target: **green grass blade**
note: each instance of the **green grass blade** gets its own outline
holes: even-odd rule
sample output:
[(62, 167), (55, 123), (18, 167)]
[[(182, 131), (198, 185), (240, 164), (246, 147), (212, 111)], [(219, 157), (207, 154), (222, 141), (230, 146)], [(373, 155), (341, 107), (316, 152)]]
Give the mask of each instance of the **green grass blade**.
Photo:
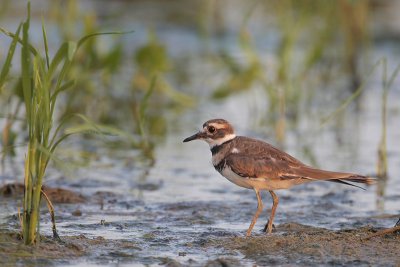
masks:
[(34, 63), (35, 90), (37, 95), (37, 99), (41, 99), (36, 105), (39, 110), (36, 115), (38, 118), (36, 119), (38, 126), (38, 136), (41, 136), (41, 141), (45, 146), (47, 145), (48, 135), (51, 129), (52, 121), (52, 114), (50, 114), (50, 94), (51, 84), (46, 82), (46, 65), (45, 60), (40, 57), (36, 55)]
[[(23, 43), (22, 39), (18, 38), (18, 36), (17, 36), (13, 33), (6, 30), (0, 27), (0, 32), (1, 32), (6, 35), (12, 38), (17, 38), (17, 42), (21, 44), (22, 46), (23, 44)], [(30, 44), (28, 44), (30, 52), (34, 55), (35, 55), (39, 54), (35, 47), (34, 47)]]
[(145, 143), (147, 146), (148, 140), (147, 142), (147, 137), (145, 133), (145, 124), (144, 126), (145, 118), (145, 111), (148, 105), (148, 102), (151, 95), (153, 94), (156, 83), (156, 76), (154, 76), (151, 81), (151, 82), (150, 86), (145, 95), (140, 103), (139, 108), (139, 119), (138, 121), (139, 133), (142, 137), (144, 141), (144, 145)]
[(400, 71), (400, 63), (396, 68), (394, 72), (392, 74), (387, 85), (388, 87), (389, 89), (393, 83), (395, 79), (398, 75)]
[(77, 114), (73, 115), (79, 118), (85, 123), (76, 127), (72, 127), (66, 130), (65, 132), (75, 134), (75, 133), (90, 132), (105, 136), (117, 136), (122, 137), (132, 142), (132, 143), (136, 143), (134, 137), (130, 134), (124, 131), (108, 125), (100, 124), (95, 123), (85, 116), (81, 114)]
[[(28, 124), (29, 125), (31, 121), (32, 116), (31, 112), (32, 90), (30, 70), (31, 62), (31, 57), (28, 49), (29, 43), (29, 33), (28, 35), (29, 27), (29, 19), (23, 23), (23, 29), (22, 46), (21, 51), (22, 85), (27, 118)], [(31, 139), (32, 132), (28, 133)]]
[(57, 127), (49, 144), (49, 147), (52, 147), (60, 131), (66, 122), (70, 120), (73, 115), (69, 114), (68, 116), (68, 114), (62, 118)]
[(37, 150), (43, 155), (43, 161), (40, 163), (43, 164), (42, 167), (44, 170), (46, 169), (49, 162), (51, 160), (61, 163), (54, 154), (54, 151), (49, 150), (45, 145), (38, 144), (37, 146)]
[(51, 96), (51, 98), (50, 100), (53, 104), (54, 106), (55, 100), (56, 100), (59, 93), (66, 90), (75, 85), (75, 80), (71, 80), (67, 82), (55, 90)]
[(157, 78), (158, 77), (154, 76), (151, 81), (151, 82), (150, 86), (142, 100), (140, 104), (140, 115), (143, 119), (144, 116), (144, 113), (147, 107), (150, 96), (153, 94), (155, 87)]
[(104, 35), (119, 35), (132, 33), (135, 31), (131, 30), (133, 31), (122, 31), (104, 32), (100, 32), (87, 35), (83, 37), (79, 40), (77, 44), (77, 48), (78, 48), (83, 44), (89, 39), (93, 37)]
[(74, 133), (66, 133), (68, 134), (64, 134), (58, 139), (56, 139), (58, 140), (54, 142), (50, 148), (50, 152), (53, 153), (54, 153), (55, 150), (62, 141), (63, 141), (68, 137)]
[(57, 68), (62, 61), (67, 57), (68, 49), (68, 42), (64, 42), (57, 51), (52, 60), (49, 67), (48, 75), (47, 75), (49, 80), (51, 80)]
[(106, 135), (124, 135), (124, 132), (113, 127), (95, 123), (87, 117), (81, 114), (75, 114), (74, 116), (80, 118), (83, 122), (84, 120), (84, 124), (74, 127), (69, 128), (64, 132), (74, 134), (80, 132), (89, 131), (93, 132), (97, 134)]
[(71, 127), (65, 130), (65, 134), (69, 135), (74, 134), (86, 133), (99, 135), (102, 136), (109, 136), (120, 137), (127, 140), (133, 144), (133, 145), (137, 145), (137, 143), (133, 135), (109, 125), (97, 124), (96, 124), (92, 122), (88, 123), (84, 123), (84, 124), (73, 127)]
[(56, 140), (57, 133), (61, 130), (61, 125), (71, 118), (71, 116), (65, 118), (62, 122), (58, 127), (53, 137), (50, 147), (50, 152), (53, 153), (60, 143), (68, 137), (72, 135), (84, 133), (89, 133), (104, 136), (118, 136), (128, 140), (130, 142), (135, 145), (137, 145), (135, 138), (130, 134), (126, 132), (111, 126), (99, 124), (97, 124), (92, 121), (85, 116), (81, 114), (72, 115), (77, 117), (84, 121), (84, 124), (79, 125), (74, 127), (71, 127), (65, 130), (64, 134), (57, 139)]
[[(61, 84), (64, 80), (67, 74), (68, 73), (72, 62), (68, 60), (67, 60), (63, 62), (65, 63), (64, 64), (58, 76), (55, 87), (56, 88), (55, 91), (58, 91), (61, 86)], [(52, 107), (54, 110), (55, 99), (53, 99)]]
[[(59, 74), (56, 82), (55, 91), (58, 91), (61, 86), (61, 84), (65, 78), (68, 72), (75, 54), (77, 50), (77, 44), (74, 42), (67, 42), (63, 44), (63, 48), (60, 48), (60, 53), (56, 56), (60, 57), (55, 62), (56, 65), (51, 64), (51, 66), (49, 72), (54, 72), (57, 67), (58, 64), (64, 59), (64, 63)], [(54, 109), (55, 98), (54, 98), (52, 104)], [(48, 75), (52, 76), (52, 73)]]
[(77, 50), (78, 46), (76, 42), (69, 41), (67, 47), (67, 56), (69, 57), (67, 57), (69, 61), (72, 61)]
[(22, 23), (21, 23), (18, 28), (14, 36), (9, 48), (7, 56), (0, 74), (0, 92), (5, 82), (9, 72), (16, 47), (17, 42), (18, 42), (20, 31), (22, 27)]
[(42, 19), (42, 29), (43, 39), (45, 51), (45, 55), (46, 59), (47, 68), (48, 70), (50, 66), (50, 62), (48, 52), (48, 46), (47, 35), (46, 31), (43, 16)]

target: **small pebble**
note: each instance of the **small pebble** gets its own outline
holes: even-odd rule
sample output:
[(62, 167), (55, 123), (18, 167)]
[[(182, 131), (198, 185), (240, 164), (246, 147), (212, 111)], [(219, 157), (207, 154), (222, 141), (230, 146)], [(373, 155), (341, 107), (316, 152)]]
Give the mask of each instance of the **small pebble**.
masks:
[(74, 211), (71, 213), (73, 216), (82, 216), (82, 211), (78, 209)]

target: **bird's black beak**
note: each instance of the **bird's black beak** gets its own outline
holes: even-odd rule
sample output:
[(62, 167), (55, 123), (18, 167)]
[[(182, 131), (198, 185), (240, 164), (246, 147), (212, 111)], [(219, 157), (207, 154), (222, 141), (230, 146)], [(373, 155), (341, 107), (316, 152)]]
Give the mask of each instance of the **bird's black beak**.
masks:
[(204, 138), (204, 134), (203, 132), (199, 132), (183, 140), (183, 142), (188, 142), (190, 141), (199, 139)]

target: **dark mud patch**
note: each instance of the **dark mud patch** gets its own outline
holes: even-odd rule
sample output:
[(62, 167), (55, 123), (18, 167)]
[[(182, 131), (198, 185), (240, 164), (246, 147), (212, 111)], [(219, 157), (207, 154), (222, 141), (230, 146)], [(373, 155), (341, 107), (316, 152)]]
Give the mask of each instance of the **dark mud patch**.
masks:
[(368, 239), (366, 238), (378, 230), (368, 226), (356, 229), (342, 230), (337, 231), (302, 225), (294, 223), (289, 223), (278, 226), (275, 233), (271, 235), (266, 235), (254, 236), (250, 238), (241, 237), (237, 237), (220, 240), (215, 240), (209, 243), (213, 246), (221, 246), (227, 250), (239, 250), (248, 260), (253, 260), (258, 264), (262, 266), (269, 265), (301, 265), (305, 266), (320, 265), (343, 265), (347, 266), (356, 265), (395, 266), (400, 266), (400, 233), (393, 233)]
[(141, 251), (140, 247), (132, 241), (120, 240), (107, 240), (102, 237), (92, 238), (88, 238), (84, 235), (74, 236), (66, 236), (62, 237), (62, 241), (58, 241), (51, 238), (41, 237), (41, 241), (37, 244), (33, 246), (25, 246), (18, 233), (6, 231), (0, 231), (0, 266), (12, 266), (21, 265), (25, 266), (49, 265), (55, 265), (65, 263), (71, 264), (80, 257), (84, 257), (88, 260), (92, 259), (98, 263), (105, 263), (120, 258), (129, 258), (131, 261), (135, 259), (136, 253)]
[[(73, 191), (61, 188), (56, 188), (45, 186), (41, 187), (47, 196), (48, 196), (52, 203), (82, 203), (86, 201), (84, 196)], [(21, 183), (10, 183), (0, 187), (0, 196), (9, 197), (22, 197), (24, 190), (24, 185)]]

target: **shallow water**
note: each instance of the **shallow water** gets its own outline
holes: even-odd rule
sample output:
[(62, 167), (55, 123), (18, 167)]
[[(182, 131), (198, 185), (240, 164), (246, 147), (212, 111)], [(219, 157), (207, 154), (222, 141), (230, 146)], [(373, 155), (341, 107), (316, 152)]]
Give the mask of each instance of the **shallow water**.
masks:
[[(236, 187), (217, 173), (211, 165), (211, 155), (207, 144), (200, 142), (182, 143), (183, 139), (198, 130), (204, 121), (218, 117), (225, 118), (233, 123), (239, 135), (246, 135), (262, 139), (275, 144), (273, 125), (260, 124), (260, 118), (269, 111), (264, 99), (268, 96), (258, 87), (215, 102), (208, 98), (209, 93), (222, 78), (216, 65), (201, 61), (203, 47), (195, 46), (198, 37), (188, 30), (177, 29), (167, 24), (158, 37), (170, 47), (172, 56), (179, 57), (179, 52), (190, 56), (186, 66), (191, 79), (191, 87), (185, 88), (186, 92), (199, 92), (199, 105), (182, 113), (163, 114), (169, 124), (165, 140), (157, 144), (154, 152), (156, 161), (151, 167), (137, 160), (137, 152), (124, 149), (116, 151), (101, 147), (98, 141), (89, 141), (75, 138), (66, 145), (79, 150), (81, 142), (87, 142), (89, 147), (96, 147), (92, 153), (96, 155), (87, 166), (68, 171), (66, 175), (54, 168), (50, 169), (45, 185), (69, 189), (86, 197), (87, 202), (78, 204), (56, 204), (57, 226), (61, 237), (84, 235), (91, 240), (100, 237), (110, 241), (108, 247), (96, 248), (83, 257), (74, 259), (44, 260), (47, 265), (52, 262), (57, 266), (94, 266), (98, 264), (113, 266), (152, 265), (165, 264), (172, 260), (187, 265), (201, 265), (225, 257), (244, 266), (251, 266), (258, 261), (253, 257), (245, 257), (241, 249), (222, 246), (220, 242), (243, 236), (256, 209), (256, 198), (253, 191)], [(277, 191), (280, 201), (275, 220), (277, 226), (291, 222), (334, 230), (360, 228), (368, 225), (379, 228), (394, 226), (400, 212), (400, 128), (398, 124), (399, 116), (400, 82), (397, 78), (390, 94), (388, 106), (388, 151), (389, 177), (384, 187), (384, 196), (378, 196), (376, 184), (364, 190), (332, 183), (311, 183), (288, 190)], [(336, 119), (323, 126), (321, 120), (336, 109), (345, 98), (339, 98), (337, 94), (325, 90), (317, 95), (310, 111), (301, 115), (295, 127), (289, 127), (283, 149), (304, 162), (325, 169), (346, 171), (374, 176), (376, 171), (377, 150), (381, 132), (380, 102), (381, 94), (381, 73), (374, 73), (361, 97), (359, 111), (351, 106), (341, 118), (339, 123)], [(18, 230), (17, 208), (22, 205), (20, 200), (0, 197), (0, 229)], [(22, 174), (24, 149), (20, 148), (14, 162), (14, 169), (9, 162), (0, 177), (0, 184), (15, 182)], [(271, 201), (269, 193), (263, 193), (265, 208), (253, 231), (253, 236), (260, 237), (264, 235), (261, 231), (268, 218)], [(395, 55), (393, 48), (383, 45), (372, 51), (372, 59)], [(44, 207), (40, 231), (46, 236), (51, 236), (51, 225)], [(141, 30), (134, 35), (126, 37), (126, 41), (136, 45), (146, 39), (147, 32)], [(211, 40), (211, 50), (235, 38), (229, 34), (222, 40), (216, 38)], [(237, 58), (245, 57), (236, 45), (228, 45), (229, 51)], [(273, 43), (275, 38), (259, 40), (258, 46)], [(19, 264), (32, 263), (31, 259), (20, 259)], [(389, 70), (393, 69), (394, 62), (389, 60)], [(131, 246), (119, 242), (128, 241)], [(185, 42), (184, 46), (174, 45)], [(210, 245), (214, 240), (218, 245)]]
[[(84, 236), (90, 238), (103, 237), (108, 240), (126, 240), (139, 247), (138, 251), (119, 247), (115, 249), (111, 248), (106, 252), (94, 251), (89, 256), (60, 264), (83, 266), (87, 264), (107, 264), (112, 266), (117, 262), (128, 265), (132, 262), (138, 262), (142, 264), (157, 264), (163, 261), (159, 258), (168, 258), (184, 264), (201, 265), (208, 261), (223, 257), (240, 260), (241, 265), (253, 265), (253, 260), (245, 258), (239, 251), (225, 249), (221, 247), (204, 247), (209, 241), (244, 236), (256, 207), (255, 194), (250, 190), (237, 187), (215, 172), (210, 162), (210, 154), (207, 144), (199, 142), (182, 144), (182, 139), (191, 133), (191, 127), (178, 134), (174, 133), (168, 134), (166, 142), (156, 149), (156, 162), (145, 177), (138, 181), (140, 171), (125, 166), (108, 155), (103, 155), (84, 170), (78, 170), (72, 178), (47, 179), (46, 185), (70, 189), (87, 197), (89, 203), (75, 204), (56, 204), (57, 223), (60, 236)], [(377, 205), (376, 186), (372, 186), (364, 190), (347, 186), (328, 183), (311, 183), (288, 190), (277, 191), (280, 201), (275, 221), (276, 225), (290, 222), (336, 230), (367, 226), (380, 227), (392, 227), (396, 221), (399, 213), (400, 184), (393, 166), (398, 160), (399, 155), (394, 152), (390, 154), (390, 176), (382, 204)], [(360, 133), (358, 146), (350, 148), (357, 151), (358, 159), (351, 159), (351, 152), (338, 145), (332, 145), (324, 149), (316, 149), (316, 156), (321, 167), (373, 174), (375, 157), (369, 157), (368, 151), (373, 151), (368, 144), (371, 137), (364, 137)], [(17, 202), (2, 198), (1, 205), (1, 218), (6, 220), (2, 227), (17, 229), (18, 225), (15, 215)], [(261, 230), (267, 221), (271, 200), (268, 193), (262, 193), (266, 208), (260, 217), (253, 231), (253, 236), (262, 236)], [(311, 139), (315, 148), (324, 145), (329, 138), (329, 130)], [(44, 212), (41, 230), (44, 235), (51, 236), (51, 227), (48, 214)], [(304, 157), (294, 146), (287, 149), (299, 158)], [(228, 102), (241, 101), (244, 97), (233, 97)], [(228, 111), (232, 103), (222, 105), (223, 110)], [(82, 212), (81, 216), (71, 215), (76, 209)], [(186, 126), (189, 122), (186, 117), (179, 123)], [(373, 118), (364, 117), (363, 120), (373, 123)], [(373, 97), (373, 92), (369, 92), (363, 97)], [(112, 161), (112, 165), (103, 163)], [(95, 192), (112, 192), (108, 194)], [(351, 114), (347, 118), (352, 119)]]

